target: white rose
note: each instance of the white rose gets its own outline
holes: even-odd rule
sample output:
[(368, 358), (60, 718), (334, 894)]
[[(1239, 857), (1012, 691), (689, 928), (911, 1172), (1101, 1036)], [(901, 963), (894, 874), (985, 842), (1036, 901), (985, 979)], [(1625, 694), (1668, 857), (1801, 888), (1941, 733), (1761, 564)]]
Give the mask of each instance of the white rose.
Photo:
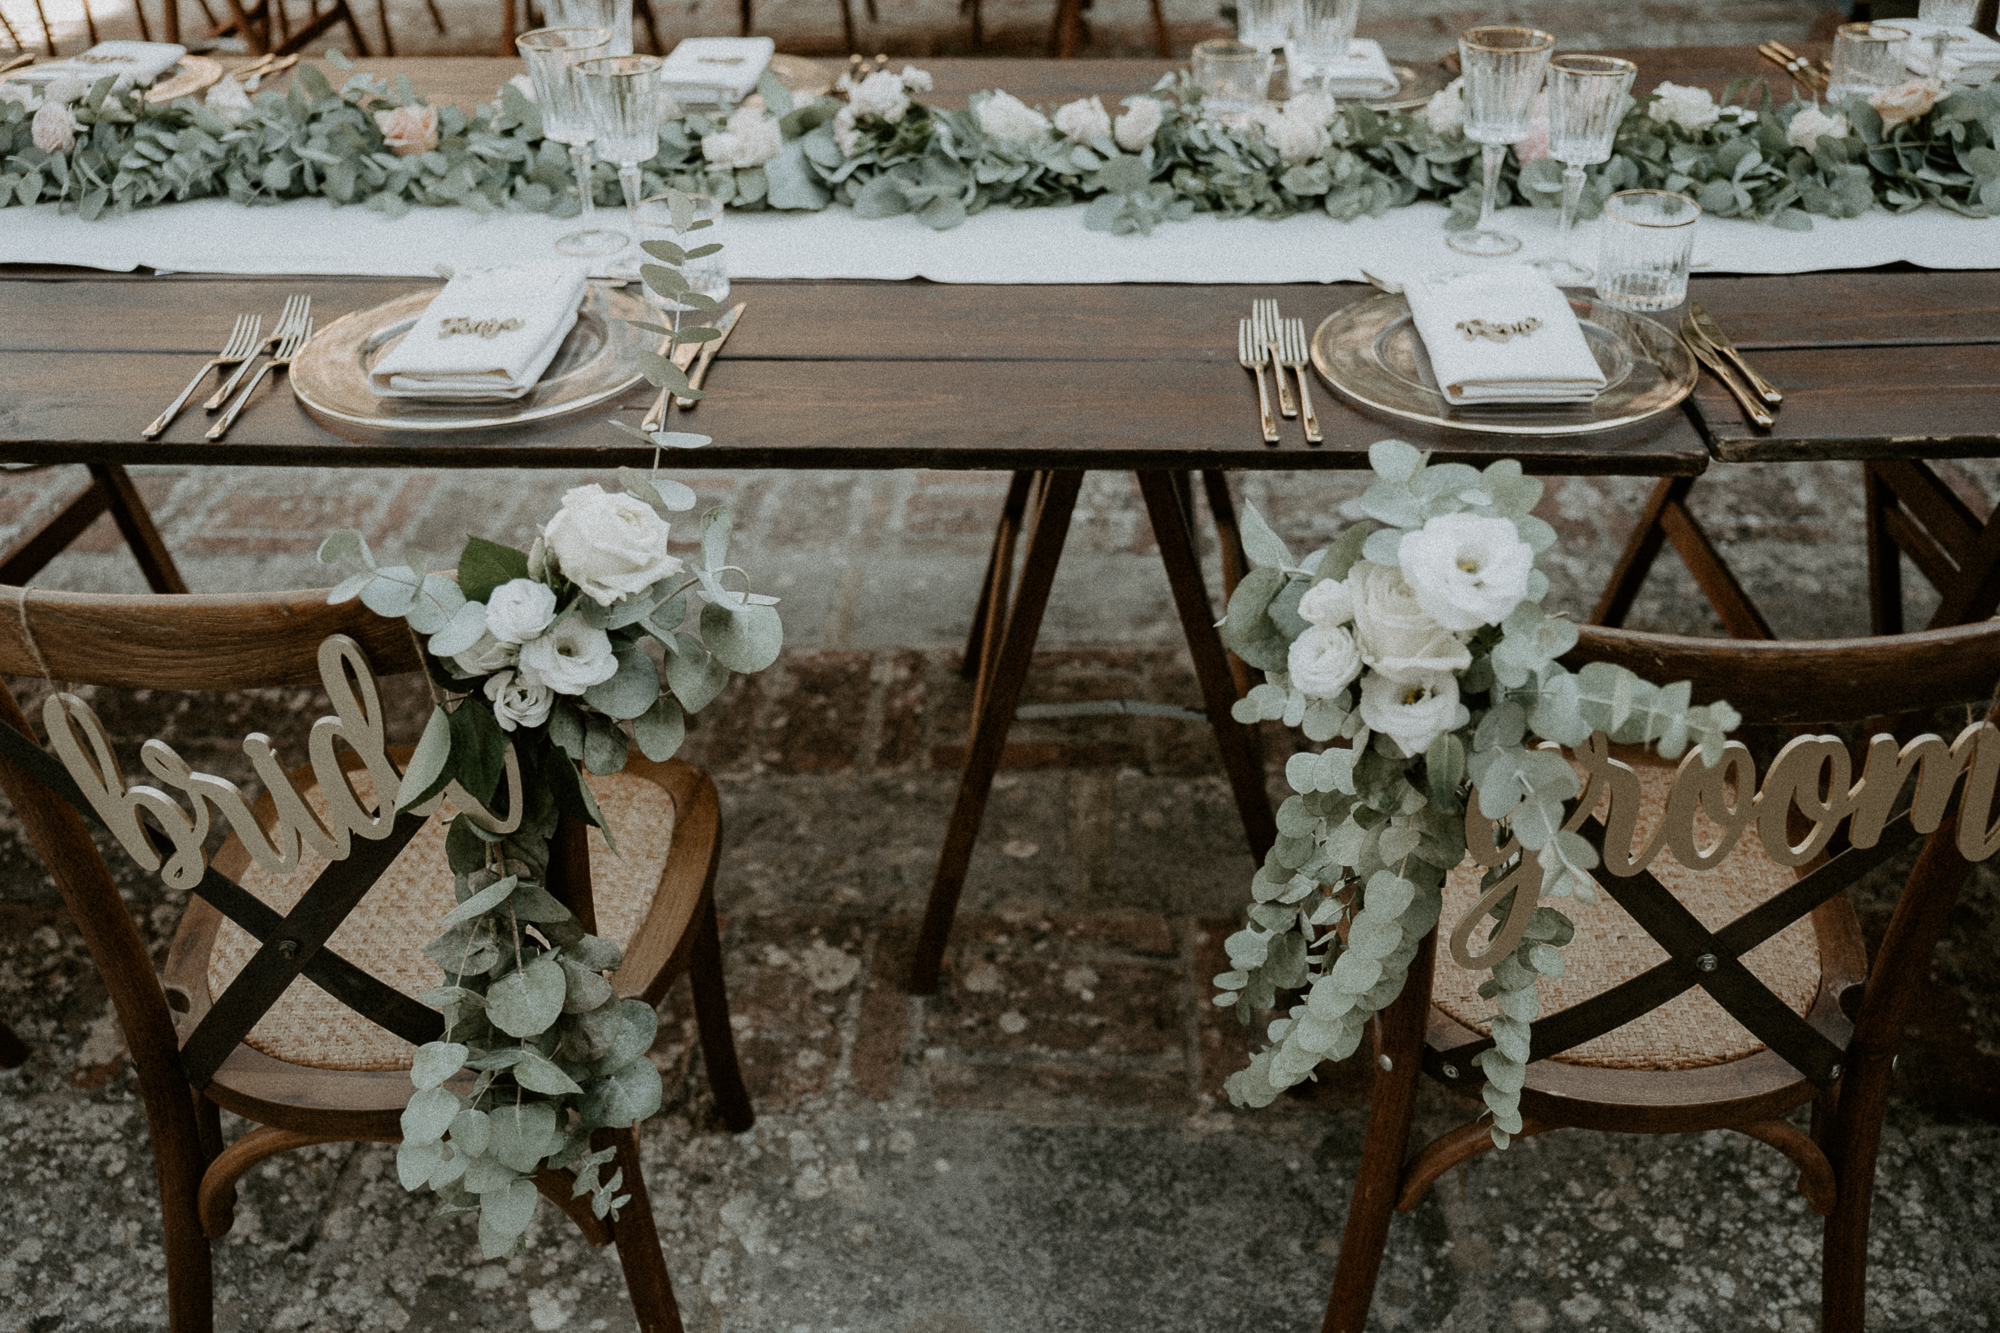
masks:
[(1352, 600), (1347, 584), (1333, 579), (1323, 579), (1304, 594), (1298, 608), (1299, 616), (1315, 626), (1330, 628), (1347, 623), (1354, 617)]
[(886, 70), (879, 70), (865, 77), (849, 94), (849, 104), (858, 115), (873, 115), (890, 124), (900, 123), (910, 108), (911, 102), (901, 77)]
[(1278, 152), (1283, 163), (1294, 165), (1310, 162), (1325, 153), (1331, 142), (1324, 121), (1317, 119), (1314, 109), (1310, 107), (1296, 111), (1288, 104), (1282, 108), (1267, 108), (1257, 120), (1265, 138)]
[(1319, 91), (1310, 91), (1300, 93), (1290, 98), (1284, 105), (1285, 113), (1321, 126), (1328, 126), (1335, 119), (1338, 109), (1336, 100)]
[(605, 631), (589, 625), (573, 611), (558, 622), (551, 631), (524, 645), (520, 651), (520, 667), (530, 678), (558, 694), (581, 695), (590, 687), (610, 679), (617, 672), (618, 664)]
[(1698, 134), (1715, 124), (1720, 115), (1720, 110), (1713, 96), (1703, 88), (1663, 82), (1654, 90), (1657, 99), (1648, 108), (1648, 116), (1657, 123), (1674, 123), (1690, 134)]
[(1431, 130), (1441, 135), (1462, 129), (1466, 117), (1462, 95), (1463, 78), (1456, 78), (1429, 99), (1422, 113)]
[(1869, 105), (1880, 114), (1884, 133), (1900, 124), (1915, 121), (1930, 111), (1944, 95), (1944, 89), (1938, 82), (1924, 78), (1917, 78), (1876, 93), (1868, 99)]
[(494, 715), (503, 730), (512, 731), (518, 727), (535, 728), (546, 722), (554, 701), (554, 692), (542, 683), (521, 672), (503, 671), (487, 679), (484, 688), (485, 696), (492, 702)]
[(204, 99), (204, 107), (231, 126), (239, 125), (252, 109), (252, 102), (245, 88), (232, 77), (225, 77), (209, 88)]
[(75, 145), (77, 123), (66, 105), (51, 98), (43, 102), (32, 118), (31, 127), (31, 139), (35, 147), (48, 154), (54, 155), (69, 153)]
[(1336, 696), (1360, 675), (1363, 663), (1353, 637), (1347, 629), (1313, 626), (1300, 635), (1290, 646), (1287, 667), (1291, 683), (1310, 698), (1331, 698)]
[(435, 149), (439, 141), (439, 120), (437, 107), (410, 105), (374, 112), (374, 119), (384, 138), (384, 143), (396, 156), (418, 155)]
[(975, 111), (975, 119), (982, 132), (1003, 144), (1028, 145), (1044, 140), (1053, 128), (1049, 119), (1005, 91), (994, 91), (979, 101)]
[(1087, 143), (1109, 137), (1112, 132), (1112, 119), (1097, 96), (1093, 96), (1064, 104), (1054, 115), (1054, 127), (1072, 140)]
[(1468, 724), (1471, 714), (1460, 704), (1457, 680), (1452, 674), (1436, 673), (1404, 683), (1372, 671), (1362, 681), (1359, 711), (1364, 722), (1375, 731), (1390, 737), (1407, 758), (1422, 754), (1440, 736)]
[(667, 552), (669, 526), (648, 504), (624, 494), (608, 495), (596, 483), (571, 489), (564, 496), (561, 507), (542, 532), (546, 547), (562, 574), (602, 605), (609, 606), (683, 569), (683, 562)]
[(1454, 674), (1470, 666), (1472, 656), (1462, 643), (1420, 605), (1400, 570), (1363, 560), (1354, 565), (1347, 580), (1353, 608), (1355, 636), (1366, 664), (1384, 677), (1412, 684), (1438, 674)]
[(1460, 512), (1431, 518), (1420, 530), (1404, 534), (1397, 553), (1403, 577), (1419, 605), (1448, 630), (1467, 631), (1500, 623), (1526, 596), (1535, 554), (1508, 519)]
[(489, 632), (481, 635), (474, 645), (450, 659), (462, 670), (473, 675), (482, 675), (515, 664), (518, 645), (500, 640)]
[(704, 159), (712, 164), (733, 169), (760, 167), (772, 160), (782, 151), (783, 137), (780, 124), (760, 105), (746, 104), (733, 114), (725, 131), (703, 135), (701, 143)]
[(850, 105), (841, 108), (832, 122), (832, 134), (836, 144), (843, 156), (851, 158), (860, 154), (864, 150), (863, 136), (857, 125), (855, 109)]
[(488, 633), (496, 639), (513, 644), (523, 644), (540, 635), (555, 618), (557, 603), (553, 589), (538, 581), (523, 578), (512, 580), (494, 589), (487, 599), (486, 625)]
[(934, 86), (932, 76), (926, 71), (906, 65), (899, 76), (905, 90), (913, 94), (932, 91)]
[(1159, 99), (1143, 96), (1125, 98), (1125, 110), (1116, 117), (1113, 129), (1114, 137), (1119, 147), (1130, 153), (1139, 153), (1152, 142), (1164, 119), (1164, 105)]
[(1822, 138), (1844, 139), (1850, 130), (1844, 114), (1828, 114), (1815, 105), (1807, 105), (1796, 113), (1787, 129), (1787, 138), (1792, 145), (1811, 154)]

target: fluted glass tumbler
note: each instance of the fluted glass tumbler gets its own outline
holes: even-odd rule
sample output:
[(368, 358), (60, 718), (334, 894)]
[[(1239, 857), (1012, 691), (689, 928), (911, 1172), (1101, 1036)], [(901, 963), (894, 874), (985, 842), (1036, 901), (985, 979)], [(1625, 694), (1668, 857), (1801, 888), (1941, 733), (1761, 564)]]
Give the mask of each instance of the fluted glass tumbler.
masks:
[[(616, 163), (633, 236), (639, 233), (637, 207), (642, 195), (641, 164), (659, 155), (659, 135), (665, 109), (659, 93), (659, 57), (627, 55), (594, 58), (578, 64), (598, 154)], [(630, 270), (637, 274), (637, 259)]]
[(1191, 60), (1193, 79), (1202, 94), (1200, 106), (1203, 115), (1229, 123), (1246, 123), (1257, 108), (1265, 101), (1274, 64), (1273, 54), (1231, 39), (1210, 39), (1195, 44)]
[(1626, 311), (1656, 311), (1671, 309), (1685, 301), (1694, 235), (1702, 211), (1694, 201), (1682, 195), (1660, 190), (1633, 190), (1614, 193), (1605, 203), (1595, 289), (1600, 300)]
[(1904, 64), (1909, 40), (1909, 34), (1901, 28), (1860, 22), (1841, 25), (1836, 31), (1827, 95), (1828, 101), (1836, 105), (1851, 97), (1869, 97), (1910, 78)]
[(557, 239), (557, 252), (576, 257), (600, 257), (616, 254), (628, 244), (628, 235), (596, 226), (594, 198), (590, 186), (593, 132), (576, 66), (580, 61), (607, 53), (612, 35), (603, 28), (543, 28), (522, 34), (515, 40), (533, 82), (546, 138), (568, 145), (580, 195), (580, 229)]
[(1630, 103), (1629, 91), (1638, 72), (1634, 62), (1613, 57), (1565, 54), (1552, 57), (1548, 71), (1549, 155), (1565, 165), (1563, 198), (1559, 226), (1560, 256), (1534, 265), (1560, 286), (1579, 286), (1592, 282), (1593, 270), (1575, 262), (1573, 254), (1575, 216), (1585, 179), (1584, 167), (1608, 161), (1613, 149), (1617, 130)]
[(1484, 146), (1481, 218), (1475, 230), (1450, 235), (1447, 243), (1457, 252), (1478, 256), (1501, 256), (1516, 252), (1522, 244), (1519, 238), (1498, 230), (1494, 223), (1500, 169), (1508, 146), (1528, 136), (1532, 101), (1541, 88), (1556, 38), (1539, 30), (1516, 27), (1482, 27), (1464, 31), (1459, 38), (1466, 136)]
[(1283, 49), (1291, 38), (1300, 9), (1300, 0), (1237, 0), (1238, 41), (1255, 50), (1269, 52)]
[(1294, 94), (1320, 87), (1336, 72), (1345, 58), (1357, 24), (1361, 0), (1300, 0), (1293, 37), (1286, 47), (1289, 86)]

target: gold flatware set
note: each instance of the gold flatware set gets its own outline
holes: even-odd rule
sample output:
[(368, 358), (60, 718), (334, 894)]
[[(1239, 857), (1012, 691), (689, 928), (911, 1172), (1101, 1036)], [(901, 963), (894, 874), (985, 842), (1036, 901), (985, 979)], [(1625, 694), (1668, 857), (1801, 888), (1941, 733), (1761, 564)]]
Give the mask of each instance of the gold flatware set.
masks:
[[(1279, 443), (1278, 417), (1300, 419), (1307, 443), (1322, 443), (1324, 436), (1312, 402), (1309, 384), (1309, 355), (1304, 320), (1282, 318), (1276, 300), (1254, 300), (1251, 318), (1239, 320), (1238, 339), (1239, 363), (1255, 376), (1258, 390), (1260, 427), (1265, 444)], [(1276, 385), (1278, 415), (1273, 414), (1271, 398), (1263, 375), (1268, 367)], [(1298, 399), (1294, 404), (1285, 371), (1290, 370), (1297, 379)]]
[(1715, 375), (1736, 399), (1747, 418), (1758, 427), (1769, 428), (1776, 422), (1772, 411), (1784, 402), (1781, 392), (1750, 365), (1710, 313), (1696, 300), (1690, 298), (1680, 328), (1682, 338), (1694, 356)]
[(150, 440), (165, 432), (211, 371), (234, 366), (234, 370), (203, 404), (205, 411), (219, 411), (256, 361), (268, 351), (275, 354), (263, 363), (223, 416), (206, 433), (207, 440), (220, 440), (239, 416), (266, 373), (274, 367), (284, 370), (310, 337), (313, 328), (310, 296), (296, 295), (287, 299), (273, 333), (262, 335), (262, 315), (240, 314), (221, 353), (207, 361), (171, 404), (142, 431), (142, 438)]
[[(676, 366), (688, 374), (689, 389), (699, 390), (707, 372), (715, 357), (730, 335), (746, 307), (746, 303), (737, 303), (714, 324), (719, 336), (704, 342), (683, 344), (673, 350), (671, 358)], [(694, 410), (698, 403), (663, 388), (641, 422), (641, 429), (649, 433), (662, 429), (667, 415), (669, 397), (683, 412)]]
[(1826, 92), (1830, 68), (1824, 60), (1816, 64), (1774, 39), (1761, 44), (1757, 50), (1765, 59), (1781, 67), (1807, 92), (1816, 95)]

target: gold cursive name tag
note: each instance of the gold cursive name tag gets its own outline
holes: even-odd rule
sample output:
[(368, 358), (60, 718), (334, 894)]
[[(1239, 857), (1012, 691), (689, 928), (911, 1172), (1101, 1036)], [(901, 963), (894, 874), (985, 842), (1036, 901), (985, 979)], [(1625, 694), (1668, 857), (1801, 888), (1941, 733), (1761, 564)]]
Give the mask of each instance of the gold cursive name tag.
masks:
[(1530, 317), (1522, 320), (1500, 323), (1476, 319), (1460, 322), (1453, 327), (1463, 332), (1467, 341), (1484, 338), (1503, 344), (1515, 337), (1528, 337), (1544, 326), (1539, 317)]
[(517, 317), (475, 320), (468, 317), (448, 317), (442, 320), (438, 338), (442, 340), (461, 335), (476, 335), (484, 339), (491, 339), (502, 333), (520, 329), (524, 326), (524, 321)]

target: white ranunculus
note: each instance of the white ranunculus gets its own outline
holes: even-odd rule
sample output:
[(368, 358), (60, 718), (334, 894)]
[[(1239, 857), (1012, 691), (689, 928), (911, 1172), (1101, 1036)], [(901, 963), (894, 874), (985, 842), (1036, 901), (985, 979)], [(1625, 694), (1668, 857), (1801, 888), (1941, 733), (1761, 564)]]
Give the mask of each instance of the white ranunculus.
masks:
[(1321, 580), (1305, 593), (1298, 606), (1298, 614), (1312, 625), (1329, 628), (1345, 624), (1353, 619), (1353, 603), (1348, 587), (1344, 582), (1328, 578)]
[(1120, 148), (1130, 153), (1139, 153), (1152, 142), (1164, 119), (1164, 104), (1158, 99), (1145, 96), (1133, 96), (1124, 100), (1125, 110), (1116, 117), (1113, 129), (1114, 138)]
[(1721, 113), (1714, 96), (1703, 88), (1663, 82), (1654, 90), (1657, 99), (1649, 105), (1647, 114), (1654, 122), (1675, 124), (1690, 134), (1698, 134), (1715, 124)]
[(474, 675), (481, 675), (514, 665), (517, 659), (518, 645), (498, 639), (491, 632), (485, 632), (472, 646), (451, 659), (461, 670)]
[(485, 683), (484, 693), (492, 703), (495, 717), (503, 730), (512, 731), (519, 727), (534, 728), (546, 723), (554, 701), (554, 692), (544, 684), (522, 672), (502, 671), (490, 677)]
[(253, 105), (248, 93), (233, 77), (226, 76), (209, 88), (204, 98), (204, 107), (231, 126), (239, 125), (252, 109)]
[(1440, 672), (1409, 681), (1397, 681), (1372, 671), (1362, 679), (1359, 713), (1369, 728), (1391, 738), (1407, 758), (1422, 754), (1440, 736), (1470, 722), (1470, 712), (1461, 705), (1456, 676)]
[(521, 578), (512, 580), (494, 589), (488, 596), (486, 618), (487, 632), (494, 638), (512, 644), (523, 644), (540, 635), (555, 618), (557, 602), (553, 589), (538, 581)]
[(1465, 110), (1463, 100), (1463, 78), (1456, 78), (1429, 99), (1422, 113), (1430, 129), (1441, 135), (1462, 129), (1465, 119)]
[(934, 86), (932, 76), (926, 71), (906, 64), (899, 76), (905, 90), (913, 94), (932, 91)]
[(1324, 120), (1318, 118), (1316, 108), (1311, 106), (1296, 111), (1288, 102), (1282, 107), (1265, 107), (1258, 117), (1259, 127), (1264, 137), (1278, 152), (1282, 161), (1289, 165), (1299, 165), (1313, 160), (1324, 154), (1331, 142)]
[(1402, 574), (1420, 606), (1447, 629), (1462, 632), (1500, 623), (1525, 598), (1535, 555), (1509, 519), (1460, 512), (1432, 518), (1419, 530), (1404, 534), (1397, 552)]
[(543, 532), (546, 547), (560, 572), (598, 603), (608, 606), (683, 569), (683, 561), (667, 552), (669, 526), (650, 505), (630, 496), (607, 494), (596, 483), (570, 489)]
[(1330, 698), (1336, 696), (1360, 675), (1363, 663), (1352, 635), (1347, 629), (1312, 626), (1295, 639), (1289, 649), (1287, 669), (1292, 684), (1309, 697)]
[(701, 145), (704, 159), (714, 165), (732, 169), (760, 167), (777, 157), (783, 148), (783, 136), (779, 122), (759, 103), (754, 105), (746, 103), (732, 115), (725, 131), (703, 135)]
[(976, 105), (975, 118), (979, 128), (984, 134), (1004, 144), (1025, 146), (1044, 140), (1053, 129), (1050, 120), (1006, 91), (995, 91), (981, 99)]
[(1884, 133), (1900, 124), (1917, 120), (1930, 111), (1945, 94), (1945, 89), (1939, 82), (1926, 78), (1916, 78), (1876, 93), (1868, 99), (1869, 105), (1880, 114)]
[(73, 115), (65, 104), (50, 98), (42, 103), (32, 118), (30, 133), (33, 146), (50, 155), (69, 153), (74, 148), (78, 125)]
[(1335, 99), (1318, 90), (1300, 93), (1288, 99), (1284, 106), (1287, 113), (1321, 126), (1330, 126), (1338, 112), (1338, 105)]
[(534, 680), (559, 694), (581, 695), (590, 687), (610, 679), (619, 668), (607, 632), (589, 625), (573, 611), (566, 615), (547, 633), (524, 645), (520, 651), (520, 668)]
[(1365, 663), (1386, 678), (1412, 684), (1440, 673), (1452, 675), (1471, 666), (1470, 650), (1421, 606), (1400, 570), (1364, 560), (1356, 563), (1347, 579), (1353, 609), (1355, 636)]
[(1787, 129), (1787, 139), (1792, 145), (1809, 153), (1813, 152), (1821, 138), (1845, 138), (1850, 130), (1845, 114), (1829, 114), (1815, 105), (1808, 105), (1801, 108), (1793, 117)]
[(844, 157), (850, 158), (859, 155), (864, 149), (863, 135), (859, 129), (854, 108), (849, 105), (841, 108), (832, 121), (832, 135), (837, 146)]
[(859, 116), (873, 115), (890, 124), (899, 123), (907, 113), (912, 103), (901, 77), (884, 69), (870, 74), (849, 92), (849, 104)]
[(1071, 139), (1083, 143), (1090, 143), (1112, 135), (1112, 119), (1097, 96), (1070, 101), (1056, 111), (1053, 120), (1056, 129)]

